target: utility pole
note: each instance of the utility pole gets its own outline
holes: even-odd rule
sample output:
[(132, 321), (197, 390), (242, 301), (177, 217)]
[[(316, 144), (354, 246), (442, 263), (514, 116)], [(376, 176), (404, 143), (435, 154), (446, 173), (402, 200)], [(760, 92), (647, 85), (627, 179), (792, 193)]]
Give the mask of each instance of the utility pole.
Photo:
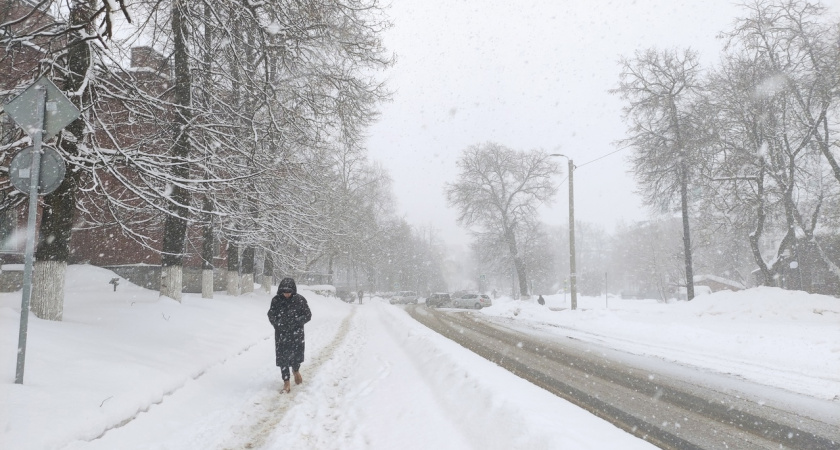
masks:
[(576, 277), (575, 246), (575, 233), (574, 228), (575, 224), (574, 213), (574, 185), (573, 181), (574, 167), (573, 160), (567, 156), (562, 154), (552, 154), (548, 156), (560, 156), (566, 158), (568, 162), (569, 198), (569, 232), (570, 254), (570, 278), (571, 300), (571, 309), (575, 310), (577, 306)]

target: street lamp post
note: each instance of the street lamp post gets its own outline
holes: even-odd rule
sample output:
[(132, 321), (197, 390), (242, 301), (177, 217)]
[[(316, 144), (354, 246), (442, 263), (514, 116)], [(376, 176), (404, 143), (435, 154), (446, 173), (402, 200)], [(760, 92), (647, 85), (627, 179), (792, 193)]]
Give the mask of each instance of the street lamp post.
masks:
[(573, 160), (567, 156), (562, 154), (552, 154), (548, 156), (558, 156), (566, 158), (568, 162), (569, 198), (569, 234), (570, 256), (570, 277), (571, 299), (571, 309), (576, 311), (577, 305), (576, 280), (575, 243), (575, 233), (574, 228), (575, 224), (574, 213), (574, 186), (573, 179), (574, 167)]

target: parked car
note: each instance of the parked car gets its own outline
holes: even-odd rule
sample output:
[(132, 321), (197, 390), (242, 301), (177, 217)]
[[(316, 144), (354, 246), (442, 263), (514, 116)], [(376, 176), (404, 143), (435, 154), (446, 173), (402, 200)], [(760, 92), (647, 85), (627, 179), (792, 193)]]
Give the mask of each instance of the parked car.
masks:
[(452, 299), (452, 306), (457, 307), (481, 309), (482, 308), (492, 306), (492, 301), (487, 294), (464, 294), (460, 296)]
[(456, 291), (450, 294), (452, 299), (458, 298), (464, 295), (469, 294), (470, 294), (470, 292), (465, 290), (459, 290), (461, 291)]
[(416, 292), (412, 291), (398, 291), (390, 300), (390, 304), (417, 304), (418, 296)]
[(433, 293), (427, 298), (426, 303), (426, 307), (433, 307), (437, 308), (439, 307), (448, 305), (451, 301), (451, 296), (447, 293)]

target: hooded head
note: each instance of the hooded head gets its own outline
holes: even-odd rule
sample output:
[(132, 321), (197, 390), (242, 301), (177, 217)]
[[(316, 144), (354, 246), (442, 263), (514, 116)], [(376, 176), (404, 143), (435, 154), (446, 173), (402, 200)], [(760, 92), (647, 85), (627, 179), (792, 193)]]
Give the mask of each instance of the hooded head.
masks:
[(291, 278), (283, 278), (279, 284), (277, 294), (281, 294), (285, 291), (286, 292), (291, 292), (293, 295), (296, 294), (296, 286), (295, 281)]

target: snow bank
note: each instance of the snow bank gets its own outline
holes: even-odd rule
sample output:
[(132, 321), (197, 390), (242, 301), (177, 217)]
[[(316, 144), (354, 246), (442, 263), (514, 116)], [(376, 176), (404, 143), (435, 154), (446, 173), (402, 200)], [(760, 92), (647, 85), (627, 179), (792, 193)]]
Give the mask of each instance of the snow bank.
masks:
[(766, 287), (761, 287), (737, 292), (723, 291), (698, 297), (691, 301), (663, 303), (652, 300), (629, 300), (614, 298), (578, 297), (578, 310), (568, 310), (570, 299), (559, 295), (545, 296), (546, 306), (541, 306), (532, 301), (513, 301), (504, 298), (480, 312), (487, 315), (509, 319), (525, 324), (550, 325), (540, 330), (585, 340), (605, 342), (612, 347), (638, 354), (657, 356), (667, 360), (736, 375), (749, 380), (818, 398), (840, 400), (840, 298)]
[[(30, 313), (23, 385), (14, 384), (21, 292), (0, 294), (0, 430), (4, 443), (25, 443), (26, 448), (57, 448), (75, 439), (94, 439), (108, 428), (147, 409), (214, 366), (260, 342), (273, 337), (272, 330), (265, 317), (270, 296), (256, 293), (233, 297), (217, 293), (214, 299), (201, 299), (200, 295), (186, 294), (180, 303), (122, 280), (115, 292), (108, 282), (116, 276), (113, 272), (91, 266), (68, 266), (64, 319), (60, 322), (41, 320)], [(9, 444), (9, 448), (25, 448)]]
[[(449, 421), (455, 423), (477, 448), (573, 448), (577, 449), (598, 448), (655, 448), (643, 440), (629, 439), (626, 433), (607, 422), (588, 414), (581, 414), (582, 410), (570, 403), (534, 385), (523, 381), (514, 375), (425, 327), (418, 328), (415, 322), (403, 309), (392, 307), (383, 310), (388, 315), (384, 320), (392, 337), (411, 357), (422, 378), (433, 390)], [(562, 423), (562, 431), (558, 431), (558, 423)], [(475, 426), (483, 423), (490, 426)], [(592, 442), (597, 435), (597, 443)]]

